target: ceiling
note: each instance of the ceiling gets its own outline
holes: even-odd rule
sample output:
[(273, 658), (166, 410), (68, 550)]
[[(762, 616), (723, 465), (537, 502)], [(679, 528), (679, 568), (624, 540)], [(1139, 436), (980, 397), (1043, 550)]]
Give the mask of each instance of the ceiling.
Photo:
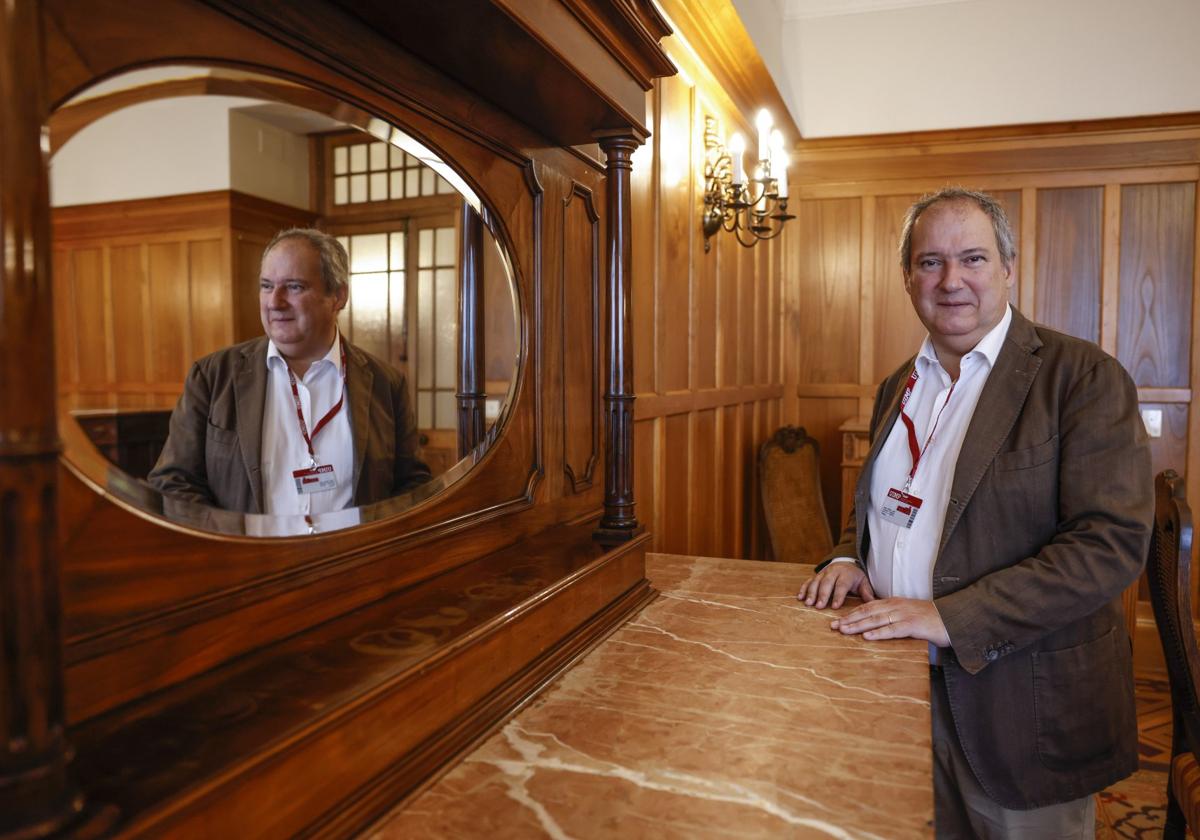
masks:
[(834, 0), (732, 0), (804, 137), (808, 138), (1080, 120), (1200, 111), (1200, 2), (1193, 0)]

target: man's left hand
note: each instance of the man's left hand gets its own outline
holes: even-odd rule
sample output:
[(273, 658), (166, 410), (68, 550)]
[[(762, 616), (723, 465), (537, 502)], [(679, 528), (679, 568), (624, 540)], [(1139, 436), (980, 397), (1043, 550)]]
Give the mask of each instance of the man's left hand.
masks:
[(862, 634), (864, 639), (872, 641), (896, 638), (914, 638), (926, 640), (940, 647), (950, 647), (950, 641), (941, 617), (932, 601), (917, 599), (892, 597), (872, 601), (861, 605), (831, 622), (831, 628), (846, 635)]

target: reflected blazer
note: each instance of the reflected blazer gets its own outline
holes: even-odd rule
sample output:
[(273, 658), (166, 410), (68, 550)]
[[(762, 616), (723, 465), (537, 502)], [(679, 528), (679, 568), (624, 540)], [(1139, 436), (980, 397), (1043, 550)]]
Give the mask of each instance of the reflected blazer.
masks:
[[(193, 364), (185, 382), (183, 394), (172, 412), (167, 442), (147, 481), (165, 495), (245, 513), (263, 513), (263, 493), (261, 465), (262, 425), (268, 380), (267, 357), (268, 339), (263, 336), (208, 355)], [(431, 479), (429, 468), (417, 456), (417, 434), (404, 377), (390, 366), (346, 342), (346, 383), (354, 452), (354, 503), (361, 506), (405, 492)]]
[[(944, 678), (960, 743), (974, 773), (989, 796), (1006, 808), (1027, 809), (1084, 797), (1132, 773), (1137, 767), (1137, 738), (1130, 643), (1118, 598), (1142, 570), (1152, 530), (1153, 496), (1150, 455), (1133, 382), (1118, 362), (1094, 345), (1035, 324), (1014, 310), (1010, 329), (976, 407), (957, 462), (939, 548), (932, 572), (932, 593), (952, 644), (943, 658)], [(867, 558), (870, 536), (865, 525), (873, 465), (898, 413), (900, 397), (915, 360), (910, 360), (880, 384), (870, 427), (872, 444), (855, 491), (855, 512), (832, 556)]]

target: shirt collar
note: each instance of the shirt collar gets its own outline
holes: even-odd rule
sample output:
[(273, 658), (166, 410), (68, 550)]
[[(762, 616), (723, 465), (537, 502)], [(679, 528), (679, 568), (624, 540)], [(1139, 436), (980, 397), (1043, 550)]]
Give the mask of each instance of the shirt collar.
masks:
[[(976, 345), (973, 349), (963, 356), (964, 361), (969, 357), (983, 356), (986, 360), (989, 368), (995, 364), (1012, 321), (1012, 305), (1006, 305), (1005, 313), (1001, 319)], [(927, 335), (921, 345), (917, 359), (918, 364), (924, 369), (931, 365), (936, 367), (940, 366), (931, 338)]]
[[(341, 331), (335, 328), (335, 338), (328, 351), (323, 358), (316, 361), (310, 368), (311, 370), (319, 366), (324, 362), (329, 362), (333, 367), (334, 373), (338, 375), (342, 374), (342, 355), (340, 351)], [(273, 340), (269, 339), (268, 344), (266, 362), (269, 371), (275, 359), (279, 359), (278, 363), (286, 365), (286, 361), (278, 349)]]

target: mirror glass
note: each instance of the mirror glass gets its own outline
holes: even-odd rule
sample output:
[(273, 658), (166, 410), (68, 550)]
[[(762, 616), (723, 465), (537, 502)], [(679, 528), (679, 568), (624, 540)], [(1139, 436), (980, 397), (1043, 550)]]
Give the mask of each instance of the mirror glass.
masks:
[[(497, 436), (515, 388), (521, 334), (512, 268), (483, 203), (453, 168), (406, 131), (316, 90), (273, 78), (224, 68), (173, 66), (134, 71), (96, 84), (58, 109), (50, 121), (52, 226), (60, 429), (68, 460), (95, 485), (141, 508), (187, 525), (226, 532), (274, 535), (330, 530), (406, 510), (461, 478)], [(334, 236), (348, 256), (348, 300), (335, 317), (337, 331), (349, 344), (348, 373), (362, 357), (391, 390), (374, 388), (363, 412), (347, 411), (355, 463), (334, 480), (354, 487), (347, 509), (306, 501), (298, 507), (279, 496), (279, 482), (228, 502), (153, 491), (155, 468), (173, 425), (170, 418), (196, 361), (235, 346), (266, 350), (260, 292), (264, 248), (278, 231), (313, 227)], [(296, 472), (312, 464), (269, 465), (271, 408), (220, 405), (222, 375), (211, 360), (203, 375), (210, 405), (187, 404), (209, 427), (196, 435), (208, 455), (189, 462), (189, 479), (218, 482), (213, 446), (227, 446), (225, 460), (241, 458), (251, 486), (256, 469), (302, 483)], [(391, 453), (403, 447), (362, 443), (394, 422), (395, 438), (406, 437), (403, 413), (411, 414), (412, 458), (430, 473), (405, 482)], [(84, 468), (98, 453), (108, 460), (101, 476)], [(482, 421), (460, 422), (465, 410), (482, 413)], [(336, 392), (355, 396), (348, 377)], [(324, 412), (314, 387), (310, 410)], [(261, 374), (260, 395), (271, 380)], [(263, 436), (249, 448), (244, 437)]]

